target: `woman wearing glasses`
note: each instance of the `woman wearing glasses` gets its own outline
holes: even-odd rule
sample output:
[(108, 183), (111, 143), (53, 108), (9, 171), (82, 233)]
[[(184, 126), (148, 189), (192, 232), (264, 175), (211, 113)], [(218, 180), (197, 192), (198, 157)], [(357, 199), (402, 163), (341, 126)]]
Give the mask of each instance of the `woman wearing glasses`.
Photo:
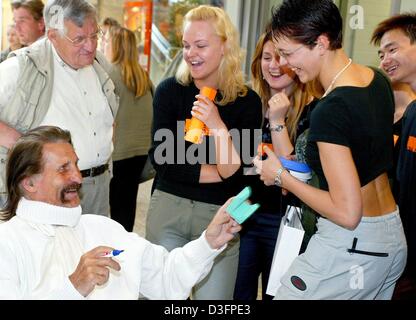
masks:
[(276, 294), (276, 299), (390, 299), (396, 282), (404, 268), (407, 250), (400, 217), (389, 186), (387, 172), (392, 163), (392, 126), (394, 107), (392, 91), (388, 81), (378, 70), (352, 63), (342, 48), (342, 19), (336, 6), (329, 0), (287, 0), (273, 14), (272, 24), (275, 42), (281, 57), (281, 63), (291, 68), (303, 83), (317, 78), (326, 92), (312, 112), (306, 154), (307, 162), (319, 177), (319, 188), (312, 187), (292, 177), (282, 166), (272, 152), (268, 151), (269, 158), (263, 162), (256, 158), (255, 163), (261, 171), (261, 179), (268, 185), (276, 184), (291, 192), (319, 214), (317, 233), (311, 238), (305, 253), (297, 257), (281, 281), (282, 285)]
[[(268, 29), (258, 40), (252, 61), (251, 68), (254, 90), (258, 93), (262, 100), (264, 118), (262, 132), (262, 142), (273, 144), (276, 155), (289, 156), (294, 153), (294, 142), (308, 127), (306, 104), (313, 98), (308, 93), (304, 84), (300, 83), (295, 73), (287, 67), (281, 67), (272, 38), (272, 31)], [(250, 201), (261, 204), (259, 210), (246, 221), (243, 229), (240, 233), (240, 255), (234, 299), (239, 300), (256, 300), (258, 292), (258, 279), (261, 274), (263, 300), (270, 300), (273, 296), (265, 295), (280, 221), (286, 210), (287, 198), (282, 196), (282, 190), (278, 187), (267, 187), (255, 176), (247, 176), (246, 180), (251, 186), (253, 191)]]

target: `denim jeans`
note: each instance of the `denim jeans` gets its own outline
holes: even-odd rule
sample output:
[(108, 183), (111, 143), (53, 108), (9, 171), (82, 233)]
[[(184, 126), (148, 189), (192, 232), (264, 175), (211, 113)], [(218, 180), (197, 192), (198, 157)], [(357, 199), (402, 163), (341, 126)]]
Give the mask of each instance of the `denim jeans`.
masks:
[(270, 300), (274, 297), (265, 294), (269, 277), (276, 241), (281, 219), (281, 215), (277, 213), (266, 213), (256, 212), (246, 221), (240, 234), (240, 253), (237, 277), (234, 295), (234, 300), (256, 300), (258, 292), (258, 279), (261, 273), (262, 289), (262, 300)]

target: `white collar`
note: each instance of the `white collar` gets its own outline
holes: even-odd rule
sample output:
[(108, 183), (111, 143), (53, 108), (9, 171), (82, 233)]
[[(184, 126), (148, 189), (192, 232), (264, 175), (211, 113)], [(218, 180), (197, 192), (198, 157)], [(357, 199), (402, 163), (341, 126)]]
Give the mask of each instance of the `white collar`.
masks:
[(52, 44), (52, 49), (53, 55), (55, 59), (63, 68), (68, 69), (76, 73), (78, 71), (71, 67), (64, 61), (63, 60), (59, 55), (54, 46)]
[(54, 58), (61, 67), (68, 72), (73, 75), (78, 75), (85, 69), (89, 67), (92, 67), (92, 65), (89, 65), (82, 68), (76, 69), (75, 69), (72, 67), (62, 59), (53, 45), (52, 46), (52, 50)]
[(82, 210), (80, 205), (76, 207), (70, 208), (52, 205), (47, 203), (43, 202), (28, 200), (26, 198), (22, 197), (18, 204), (16, 211), (16, 215), (24, 219), (32, 222), (44, 224), (49, 225), (53, 225), (75, 227), (78, 223), (81, 216)]

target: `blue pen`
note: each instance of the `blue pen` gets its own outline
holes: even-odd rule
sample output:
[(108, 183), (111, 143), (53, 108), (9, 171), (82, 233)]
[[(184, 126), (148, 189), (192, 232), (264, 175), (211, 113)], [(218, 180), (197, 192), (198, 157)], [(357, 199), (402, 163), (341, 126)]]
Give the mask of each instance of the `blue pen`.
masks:
[(104, 257), (115, 257), (122, 253), (123, 252), (125, 251), (123, 250), (115, 250), (117, 249), (113, 250), (110, 252), (104, 255)]

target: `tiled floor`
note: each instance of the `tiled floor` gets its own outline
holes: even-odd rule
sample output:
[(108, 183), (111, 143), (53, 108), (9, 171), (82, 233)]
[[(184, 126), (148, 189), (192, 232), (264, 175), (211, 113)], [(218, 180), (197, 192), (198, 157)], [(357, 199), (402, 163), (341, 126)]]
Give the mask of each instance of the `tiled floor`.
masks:
[(139, 190), (137, 198), (136, 216), (135, 223), (133, 231), (144, 237), (145, 235), (145, 228), (146, 216), (148, 209), (149, 205), (151, 188), (153, 180), (149, 180), (139, 186)]

